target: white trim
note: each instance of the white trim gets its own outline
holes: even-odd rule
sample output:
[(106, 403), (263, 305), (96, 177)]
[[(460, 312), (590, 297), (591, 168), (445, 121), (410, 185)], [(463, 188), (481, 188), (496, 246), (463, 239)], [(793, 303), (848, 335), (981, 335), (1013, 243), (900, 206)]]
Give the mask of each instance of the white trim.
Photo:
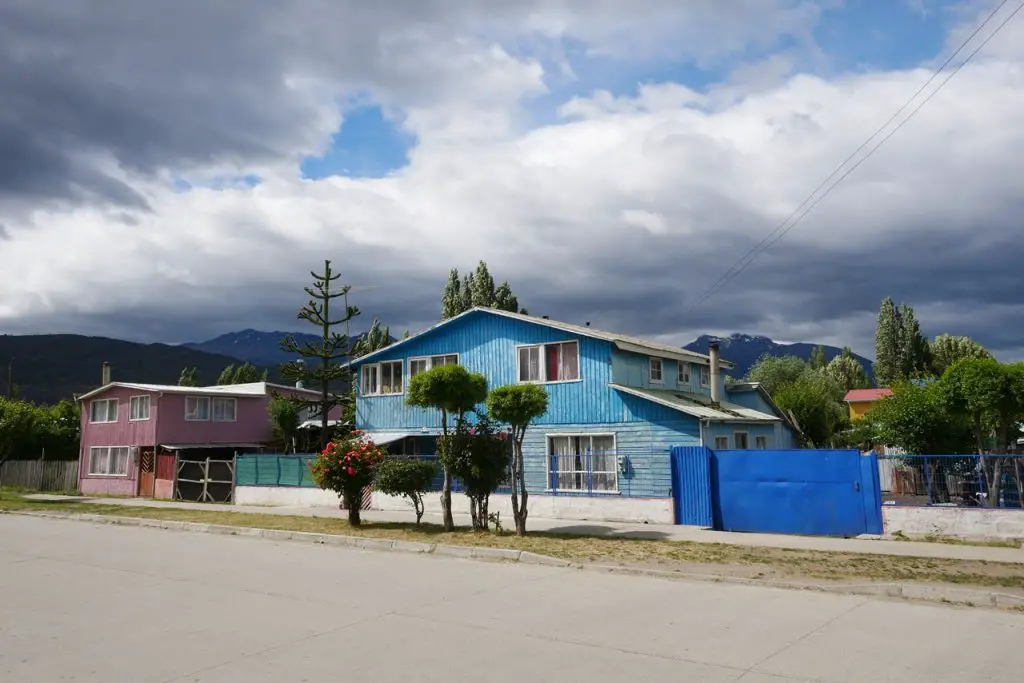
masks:
[[(129, 405), (129, 421), (134, 422), (149, 421), (151, 414), (152, 405), (151, 394), (138, 394), (130, 396)], [(147, 410), (146, 411), (146, 417), (142, 418), (136, 418), (132, 417), (133, 410), (132, 403), (138, 399), (142, 399), (146, 399)]]
[[(574, 494), (597, 495), (621, 495), (619, 466), (617, 448), (617, 433), (601, 431), (587, 432), (574, 431), (576, 432), (567, 432), (545, 433), (546, 478), (548, 487), (544, 490), (548, 492), (557, 491), (563, 491)], [(552, 453), (551, 444), (551, 438), (572, 437), (586, 437), (591, 438), (591, 444), (593, 437), (612, 437), (612, 450), (615, 455), (615, 462), (612, 470), (615, 476), (614, 490), (589, 491), (585, 489), (556, 489), (550, 488), (553, 474), (557, 478), (558, 470), (552, 471), (551, 466), (551, 458), (557, 454)], [(600, 472), (607, 475), (606, 469)], [(592, 467), (589, 474), (593, 474)]]
[(455, 356), (456, 360), (455, 365), (461, 365), (461, 358), (459, 353), (455, 352), (451, 353), (440, 353), (418, 356), (413, 356), (408, 358), (406, 364), (406, 376), (410, 381), (413, 375), (412, 370), (412, 363), (415, 361), (427, 361), (427, 367), (423, 372), (428, 371), (434, 367), (432, 362), (434, 358), (441, 357)]
[[(677, 375), (676, 382), (677, 386), (681, 385), (683, 386), (692, 387), (692, 370), (690, 362), (681, 360), (677, 362)], [(681, 376), (684, 367), (686, 370), (686, 378), (684, 381)]]
[[(188, 422), (206, 422), (211, 420), (212, 407), (211, 398), (210, 396), (193, 395), (186, 395), (184, 401), (184, 420)], [(197, 401), (206, 401), (206, 417), (189, 417), (189, 412), (188, 407), (189, 399), (194, 399)], [(197, 410), (196, 412), (201, 412)]]
[[(516, 384), (560, 384), (578, 382), (582, 381), (581, 352), (579, 340), (571, 339), (567, 340), (514, 345), (516, 368)], [(576, 344), (576, 378), (561, 380), (547, 380), (546, 347), (566, 344)], [(520, 349), (540, 348), (539, 370), (541, 379), (537, 380), (520, 380), (521, 367), (520, 362)]]
[[(711, 374), (709, 366), (700, 366), (699, 373), (700, 371), (700, 386), (703, 388), (710, 388), (711, 384)], [(705, 376), (708, 379), (705, 382)]]
[[(733, 440), (734, 448), (738, 450), (750, 450), (749, 437), (749, 431), (745, 430), (733, 430)], [(746, 442), (744, 447), (741, 449), (738, 442), (737, 437), (742, 434)]]
[[(132, 446), (91, 446), (89, 449), (89, 460), (87, 466), (86, 477), (111, 478), (127, 478), (130, 467), (130, 461), (132, 457)], [(110, 451), (123, 449), (127, 451), (125, 462), (125, 470), (123, 474), (97, 473), (93, 473), (93, 452), (99, 450), (105, 450), (108, 464), (109, 465), (111, 455)]]
[[(109, 398), (105, 399), (94, 399), (89, 402), (89, 424), (106, 424), (115, 423), (118, 421), (120, 413), (119, 402), (119, 398)], [(112, 403), (115, 405), (115, 419), (93, 420), (93, 406), (99, 403), (104, 403), (108, 405), (106, 412), (109, 418), (109, 404)]]
[[(649, 359), (649, 369), (648, 367), (649, 382), (653, 384), (665, 384), (664, 375), (664, 360), (659, 357), (651, 356)], [(654, 379), (654, 366), (656, 362), (658, 366), (658, 371), (659, 379)]]
[[(399, 396), (404, 395), (407, 381), (405, 362), (401, 359), (395, 360), (385, 360), (360, 366), (358, 379), (359, 383), (359, 391), (358, 395), (361, 397), (376, 397)], [(382, 365), (398, 365), (402, 374), (402, 390), (397, 392), (390, 392), (384, 393), (380, 391), (382, 379)], [(364, 371), (374, 366), (377, 370), (375, 389), (372, 393), (367, 393), (363, 391), (363, 375)]]
[[(238, 412), (238, 405), (237, 398), (233, 397), (211, 397), (210, 406), (210, 421), (221, 423), (237, 422)], [(233, 406), (233, 417), (230, 419), (218, 419), (216, 416), (215, 404), (219, 401), (224, 402), (230, 402)]]
[(294, 392), (311, 396), (319, 396), (320, 392), (316, 390), (264, 382), (247, 383), (231, 385), (219, 385), (203, 387), (190, 387), (178, 385), (165, 385), (138, 383), (112, 382), (75, 397), (76, 401), (85, 401), (112, 388), (122, 388), (138, 391), (157, 393), (220, 396), (233, 396), (241, 398), (257, 396), (265, 396), (275, 390)]

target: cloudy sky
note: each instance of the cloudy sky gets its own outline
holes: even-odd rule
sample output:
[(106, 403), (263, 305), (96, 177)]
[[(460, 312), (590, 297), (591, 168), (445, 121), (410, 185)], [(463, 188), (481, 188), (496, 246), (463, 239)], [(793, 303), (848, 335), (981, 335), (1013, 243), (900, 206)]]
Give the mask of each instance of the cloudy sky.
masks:
[[(309, 272), (328, 257), (350, 285), (366, 325), (375, 314), (394, 328), (415, 330), (436, 321), (447, 270), (486, 260), (497, 279), (509, 279), (523, 304), (536, 314), (682, 343), (703, 332), (764, 334), (777, 339), (846, 344), (872, 356), (875, 313), (886, 294), (914, 306), (926, 332), (971, 334), (1005, 358), (1024, 358), (1024, 172), (1024, 11), (1019, 14), (898, 132), (773, 247), (706, 302), (703, 292), (798, 207), (817, 185), (901, 105), (999, 2), (995, 0), (390, 0), (372, 3), (359, 0), (0, 0), (0, 333), (70, 332), (180, 343), (243, 328), (303, 329), (294, 319)], [(1022, 1), (1010, 0), (967, 49), (971, 49)]]

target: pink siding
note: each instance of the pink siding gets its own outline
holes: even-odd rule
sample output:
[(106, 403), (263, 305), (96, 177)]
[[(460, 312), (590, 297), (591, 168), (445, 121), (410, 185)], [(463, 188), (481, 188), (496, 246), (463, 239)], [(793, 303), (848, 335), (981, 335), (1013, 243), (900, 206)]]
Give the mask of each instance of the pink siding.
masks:
[[(80, 487), (83, 494), (134, 495), (136, 491), (137, 465), (130, 457), (126, 476), (89, 476), (89, 459), (92, 446), (154, 446), (156, 438), (156, 428), (159, 405), (159, 398), (151, 393), (119, 387), (115, 387), (83, 402), (81, 424)], [(118, 398), (118, 418), (116, 422), (106, 423), (90, 423), (92, 399)], [(150, 415), (148, 420), (130, 421), (130, 397), (139, 395), (150, 395)]]
[(273, 438), (271, 422), (268, 413), (269, 398), (265, 396), (247, 397), (237, 397), (236, 422), (185, 421), (185, 394), (165, 394), (160, 399), (162, 408), (158, 435), (160, 444), (216, 443), (260, 443), (269, 441)]

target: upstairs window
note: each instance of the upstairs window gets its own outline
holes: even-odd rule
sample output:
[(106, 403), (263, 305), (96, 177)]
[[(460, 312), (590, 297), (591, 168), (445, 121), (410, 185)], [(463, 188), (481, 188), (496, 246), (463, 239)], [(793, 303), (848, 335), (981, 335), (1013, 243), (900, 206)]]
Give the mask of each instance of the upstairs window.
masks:
[(580, 379), (578, 342), (572, 341), (519, 347), (517, 360), (518, 368), (517, 375), (519, 383), (543, 383), (572, 381)]
[(691, 384), (690, 363), (683, 361), (678, 361), (678, 373), (677, 382), (680, 384), (689, 385)]
[(663, 383), (663, 363), (662, 359), (653, 357), (649, 359), (649, 377), (651, 383)]
[(130, 397), (130, 421), (142, 421), (149, 420), (150, 416), (150, 395), (140, 395)]
[(90, 423), (105, 423), (116, 422), (118, 418), (118, 410), (119, 404), (118, 399), (101, 399), (90, 402)]
[(361, 370), (361, 395), (366, 396), (395, 395), (403, 394), (403, 361), (399, 360), (364, 365)]
[(218, 422), (234, 422), (237, 418), (237, 400), (234, 398), (212, 398), (212, 420)]
[(186, 396), (185, 401), (185, 421), (208, 421), (210, 418), (210, 397)]
[(409, 374), (410, 378), (436, 367), (459, 364), (459, 359), (458, 354), (445, 354), (426, 357), (412, 358), (409, 361)]
[(701, 366), (700, 371), (700, 378), (701, 386), (706, 388), (710, 387), (711, 383), (710, 374), (710, 367), (706, 366)]

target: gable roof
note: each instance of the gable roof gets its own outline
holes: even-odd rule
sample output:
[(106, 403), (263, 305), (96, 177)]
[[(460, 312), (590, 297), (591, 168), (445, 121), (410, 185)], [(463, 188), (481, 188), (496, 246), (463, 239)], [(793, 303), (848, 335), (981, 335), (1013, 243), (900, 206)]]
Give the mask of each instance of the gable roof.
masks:
[(844, 397), (844, 401), (850, 403), (872, 402), (893, 394), (892, 389), (888, 388), (874, 388), (870, 389), (855, 389), (848, 391)]
[[(395, 348), (432, 332), (474, 313), (484, 313), (505, 317), (564, 331), (576, 335), (608, 341), (621, 350), (637, 353), (701, 364), (710, 364), (709, 356), (677, 347), (666, 345), (635, 337), (603, 331), (589, 327), (485, 307), (475, 307), (458, 315), (440, 322), (422, 331), (394, 343), (389, 346), (365, 355), (352, 361), (353, 365), (366, 361), (377, 355)], [(720, 366), (727, 369), (735, 366), (730, 362), (720, 359)]]
[(754, 392), (758, 393), (767, 404), (771, 407), (773, 411), (792, 427), (798, 431), (800, 430), (794, 419), (778, 406), (763, 385), (759, 382), (728, 382), (725, 387), (725, 394)]
[(145, 392), (183, 394), (205, 396), (257, 397), (265, 395), (276, 389), (308, 394), (312, 396), (319, 396), (321, 392), (297, 387), (266, 382), (261, 382), (225, 385), (218, 385), (199, 387), (122, 382), (112, 382), (76, 397), (76, 400), (81, 401), (95, 396), (113, 388), (124, 388)]
[(786, 421), (782, 418), (753, 409), (722, 401), (716, 406), (712, 406), (709, 397), (667, 390), (642, 389), (615, 384), (608, 385), (619, 391), (643, 398), (701, 419), (728, 422), (769, 423)]

